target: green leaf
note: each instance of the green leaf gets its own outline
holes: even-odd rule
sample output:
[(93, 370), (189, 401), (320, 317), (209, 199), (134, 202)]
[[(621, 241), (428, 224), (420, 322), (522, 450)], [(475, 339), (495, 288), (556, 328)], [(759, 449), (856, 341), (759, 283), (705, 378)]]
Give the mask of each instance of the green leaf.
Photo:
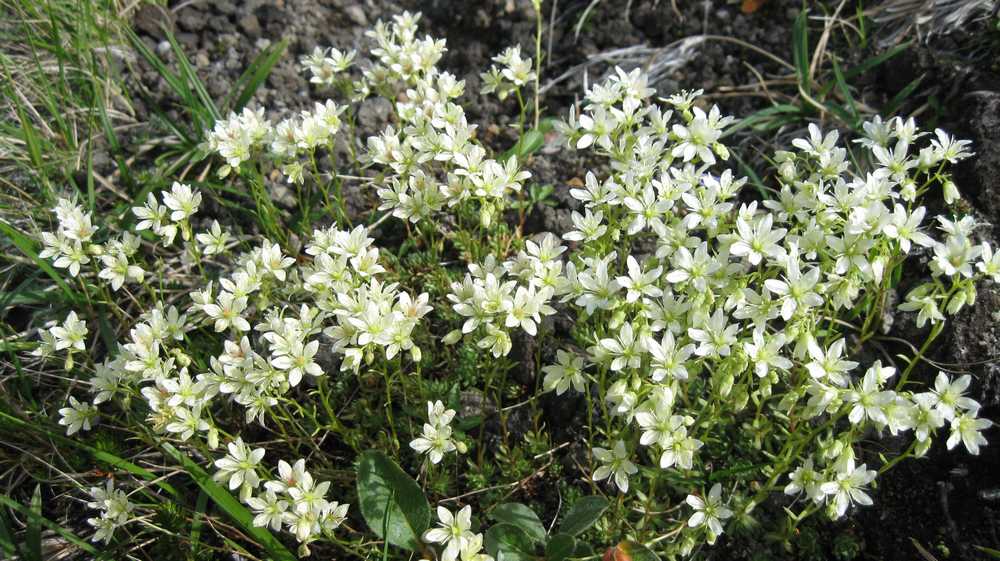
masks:
[(810, 89), (809, 78), (810, 59), (808, 33), (808, 11), (804, 9), (799, 12), (793, 25), (792, 33), (793, 43), (793, 59), (799, 84), (807, 93)]
[(222, 510), (268, 553), (271, 558), (283, 561), (294, 561), (298, 558), (265, 528), (253, 526), (253, 514), (248, 510), (226, 489), (213, 480), (211, 476), (197, 463), (185, 454), (167, 442), (161, 446), (166, 453), (183, 467), (188, 474), (211, 499)]
[(0, 232), (6, 235), (21, 252), (33, 261), (42, 270), (51, 278), (52, 278), (69, 299), (75, 302), (80, 300), (65, 282), (59, 273), (45, 260), (40, 258), (35, 250), (35, 244), (33, 240), (10, 225), (0, 220)]
[(1000, 550), (993, 549), (988, 547), (977, 545), (973, 545), (974, 548), (983, 553), (987, 555), (993, 559), (1000, 559)]
[(544, 134), (534, 129), (524, 133), (518, 140), (516, 144), (503, 155), (503, 159), (508, 159), (512, 156), (516, 156), (520, 160), (538, 151), (544, 144)]
[(577, 547), (576, 539), (568, 534), (559, 533), (554, 535), (549, 541), (545, 550), (545, 556), (547, 561), (561, 561), (573, 555)]
[(100, 559), (106, 557), (87, 542), (81, 539), (70, 531), (49, 520), (33, 510), (15, 501), (6, 495), (0, 495), (0, 504), (4, 505), (19, 512), (28, 519), (29, 524), (38, 524), (46, 527), (55, 532), (85, 552)]
[(14, 540), (14, 533), (11, 529), (11, 525), (5, 509), (0, 508), (0, 553), (3, 559), (11, 559), (18, 553), (19, 549)]
[(570, 509), (563, 521), (560, 528), (561, 532), (572, 536), (576, 536), (587, 530), (598, 521), (610, 505), (609, 501), (603, 497), (599, 496), (587, 496), (579, 499)]
[(526, 131), (518, 140), (515, 145), (506, 151), (500, 158), (505, 161), (513, 156), (522, 160), (540, 150), (545, 145), (545, 134), (553, 130), (555, 121), (554, 119), (543, 119), (539, 123), (537, 128)]
[(41, 528), (42, 526), (42, 506), (40, 485), (36, 485), (30, 504), (30, 509), (33, 516), (26, 523), (25, 537), (26, 555), (29, 559), (40, 561), (43, 559), (42, 554)]
[(484, 540), (485, 550), (494, 558), (499, 559), (501, 552), (505, 561), (529, 561), (534, 557), (531, 540), (525, 532), (518, 527), (508, 523), (501, 523), (493, 526), (486, 532)]
[(90, 454), (95, 460), (103, 462), (117, 469), (123, 470), (146, 481), (155, 482), (156, 486), (168, 493), (175, 499), (179, 499), (180, 495), (176, 489), (161, 477), (148, 470), (126, 460), (112, 453), (103, 451), (83, 443), (76, 439), (71, 439), (49, 430), (44, 425), (37, 423), (29, 423), (6, 413), (0, 411), (0, 426), (8, 431), (11, 424), (18, 429), (42, 434), (58, 443), (82, 450)]
[[(239, 78), (224, 100), (222, 105), (234, 112), (240, 112), (250, 100), (258, 88), (266, 79), (275, 65), (283, 54), (288, 44), (288, 38), (283, 40), (268, 47), (261, 52)], [(233, 94), (237, 94), (234, 102), (232, 98)]]
[(618, 549), (624, 552), (631, 561), (660, 561), (660, 558), (651, 550), (645, 546), (639, 543), (630, 541), (623, 541), (618, 544)]
[(505, 503), (496, 507), (492, 514), (493, 518), (499, 522), (510, 524), (519, 528), (535, 543), (545, 542), (546, 532), (542, 523), (536, 514), (528, 506), (518, 503)]
[(419, 485), (386, 455), (377, 451), (367, 451), (361, 455), (357, 471), (357, 481), (360, 510), (368, 525), (377, 535), (393, 545), (411, 550), (419, 550), (421, 546), (420, 537), (429, 526), (431, 514), (430, 506)]

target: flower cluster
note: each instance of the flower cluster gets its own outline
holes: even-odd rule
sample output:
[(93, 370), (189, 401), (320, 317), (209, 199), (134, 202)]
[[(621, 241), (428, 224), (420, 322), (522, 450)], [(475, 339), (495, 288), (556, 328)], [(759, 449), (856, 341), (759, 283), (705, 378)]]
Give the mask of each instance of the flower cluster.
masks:
[(133, 214), (140, 220), (135, 228), (137, 231), (150, 230), (162, 239), (167, 246), (171, 245), (179, 229), (185, 242), (191, 239), (191, 229), (188, 221), (197, 211), (202, 200), (201, 194), (193, 189), (188, 185), (174, 182), (169, 192), (162, 192), (162, 204), (158, 203), (153, 193), (148, 193), (146, 205), (132, 208)]
[(90, 262), (91, 255), (99, 255), (104, 251), (99, 245), (92, 243), (93, 236), (97, 231), (97, 227), (93, 225), (90, 213), (84, 211), (83, 208), (67, 199), (60, 198), (54, 210), (58, 224), (56, 232), (42, 232), (41, 236), (44, 247), (38, 256), (43, 259), (54, 258), (53, 263), (55, 267), (67, 269), (71, 277), (76, 277), (80, 272), (81, 266)]
[(478, 333), (483, 334), (477, 342), (478, 347), (492, 353), (494, 357), (506, 356), (512, 348), (510, 329), (519, 328), (529, 335), (536, 335), (543, 316), (553, 315), (556, 311), (550, 304), (556, 294), (563, 292), (567, 285), (563, 270), (563, 262), (558, 258), (566, 249), (555, 236), (546, 235), (538, 242), (526, 240), (526, 251), (521, 251), (513, 258), (499, 265), (491, 255), (481, 264), (471, 264), (463, 282), (453, 282), (448, 297), (457, 313), (466, 318), (461, 328), (450, 333), (445, 338), (445, 342), (454, 343), (463, 337)]
[(113, 480), (107, 480), (104, 487), (93, 487), (89, 490), (92, 500), (86, 504), (90, 509), (97, 509), (101, 511), (100, 517), (90, 518), (86, 521), (96, 529), (91, 541), (99, 541), (110, 542), (115, 530), (129, 522), (135, 505), (129, 501), (127, 496), (123, 491), (116, 489)]
[(229, 454), (214, 463), (219, 470), (215, 476), (217, 480), (228, 481), (230, 489), (241, 488), (241, 498), (255, 513), (253, 524), (258, 527), (268, 527), (276, 531), (284, 528), (295, 536), (301, 545), (300, 550), (301, 555), (308, 555), (308, 544), (333, 531), (345, 520), (349, 505), (325, 499), (331, 482), (316, 482), (311, 474), (305, 469), (305, 459), (300, 459), (293, 464), (280, 460), (278, 464), (278, 479), (263, 481), (263, 489), (259, 489), (261, 481), (257, 473), (257, 468), (264, 454), (263, 448), (251, 450), (240, 439), (229, 444)]
[(451, 207), (470, 201), (478, 201), (482, 225), (489, 226), (504, 205), (508, 194), (519, 191), (530, 174), (520, 169), (514, 157), (505, 162), (487, 157), (486, 151), (474, 138), (475, 126), (468, 123), (463, 108), (453, 101), (464, 92), (464, 83), (448, 73), (437, 70), (436, 63), (444, 49), (444, 43), (427, 39), (420, 41), (415, 38), (415, 27), (418, 17), (405, 14), (395, 18), (391, 26), (377, 26), (374, 35), (380, 46), (374, 52), (381, 61), (365, 75), (371, 83), (376, 76), (379, 82), (391, 84), (406, 95), (394, 105), (400, 121), (398, 127), (390, 125), (379, 135), (368, 139), (368, 155), (371, 161), (388, 169), (378, 191), (382, 210), (390, 211), (398, 218), (414, 222), (429, 218), (446, 206)]
[(520, 46), (513, 46), (493, 58), (495, 62), (501, 64), (502, 69), (493, 64), (488, 71), (481, 74), (481, 78), (483, 82), (481, 93), (486, 94), (494, 93), (501, 101), (505, 99), (513, 92), (519, 92), (520, 88), (535, 80), (536, 75), (533, 69), (533, 62), (531, 58), (526, 59), (522, 57)]
[[(812, 125), (809, 138), (794, 141), (795, 152), (777, 152), (779, 189), (764, 202), (738, 202), (746, 180), (713, 167), (730, 156), (720, 139), (731, 118), (696, 106), (698, 93), (682, 93), (665, 100), (668, 109), (648, 101), (652, 92), (640, 71), (620, 71), (588, 92), (583, 111), (558, 127), (570, 148), (591, 148), (611, 160), (611, 174), (602, 180), (592, 172), (570, 193), (584, 208), (572, 214), (573, 229), (562, 237), (573, 245), (563, 266), (558, 259), (564, 248), (552, 252), (550, 294), (576, 307), (579, 317), (574, 337), (586, 353), (569, 348), (558, 351), (556, 364), (544, 368), (546, 390), (587, 392), (588, 380), (609, 379), (598, 387), (616, 421), (604, 435), (615, 443), (610, 449), (595, 447), (595, 480), (610, 479), (625, 493), (646, 447), (662, 469), (705, 470), (714, 461), (725, 461), (727, 449), (711, 436), (751, 401), (757, 405), (744, 427), (760, 427), (761, 415), (810, 425), (818, 440), (798, 443), (796, 451), (816, 472), (810, 496), (838, 518), (852, 502), (869, 504), (864, 488), (876, 473), (856, 464), (855, 447), (865, 430), (895, 434), (914, 431), (913, 454), (925, 454), (937, 429), (951, 422), (950, 448), (962, 441), (970, 453), (977, 453), (989, 421), (977, 417), (978, 405), (957, 393), (943, 401), (964, 404), (946, 413), (936, 396), (951, 390), (917, 393), (879, 362), (860, 375), (847, 342), (829, 316), (869, 305), (864, 314), (880, 316), (894, 273), (911, 254), (925, 248), (931, 255), (931, 281), (914, 289), (899, 309), (918, 311), (918, 323), (939, 322), (974, 299), (976, 281), (999, 270), (988, 245), (973, 242), (973, 220), (936, 218), (943, 240), (937, 241), (924, 221), (926, 210), (915, 203), (931, 188), (939, 185), (950, 199), (957, 193), (944, 167), (969, 155), (965, 144), (938, 130), (927, 146), (917, 147), (921, 134), (911, 120), (873, 121), (866, 126), (867, 136), (858, 142), (869, 153), (870, 171), (855, 170), (835, 131), (825, 134)], [(456, 284), (450, 297), (466, 320), (465, 333), (482, 324), (495, 328), (503, 295), (512, 292), (480, 265), (464, 284)], [(704, 500), (692, 495), (687, 502), (697, 510), (689, 525), (714, 543), (731, 512), (721, 506), (717, 487)], [(761, 443), (760, 437), (748, 432), (746, 442), (780, 450), (783, 442)], [(775, 465), (768, 475), (773, 480), (789, 474), (790, 465)], [(767, 493), (747, 499), (737, 487), (741, 502), (760, 502)], [(865, 324), (863, 336), (870, 336), (878, 325)], [(939, 388), (953, 387), (947, 380), (938, 379)], [(509, 273), (524, 270), (507, 263)]]
[(441, 400), (434, 402), (427, 402), (427, 410), (428, 422), (423, 425), (421, 436), (410, 442), (410, 447), (420, 454), (426, 454), (433, 465), (442, 461), (445, 454), (455, 451), (464, 451), (464, 445), (453, 438), (451, 424), (456, 412), (451, 409), (446, 409)]

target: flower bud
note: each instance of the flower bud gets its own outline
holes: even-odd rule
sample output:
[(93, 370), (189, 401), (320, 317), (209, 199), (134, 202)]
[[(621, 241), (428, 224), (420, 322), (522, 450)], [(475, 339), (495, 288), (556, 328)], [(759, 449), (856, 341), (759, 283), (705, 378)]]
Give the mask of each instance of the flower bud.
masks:
[(455, 329), (447, 334), (443, 339), (444, 344), (451, 345), (457, 343), (462, 337), (462, 333), (461, 329)]
[(961, 198), (960, 194), (957, 187), (953, 181), (948, 180), (943, 183), (943, 194), (945, 202), (950, 205)]

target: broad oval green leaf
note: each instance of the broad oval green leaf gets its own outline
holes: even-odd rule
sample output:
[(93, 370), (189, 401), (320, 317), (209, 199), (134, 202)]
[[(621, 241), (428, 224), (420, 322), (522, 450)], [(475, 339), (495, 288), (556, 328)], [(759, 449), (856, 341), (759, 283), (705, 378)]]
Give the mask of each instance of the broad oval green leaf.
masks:
[(633, 561), (660, 561), (660, 559), (654, 552), (644, 545), (636, 542), (628, 541), (623, 541), (618, 544), (617, 548), (625, 553), (627, 558)]
[(357, 472), (357, 481), (360, 510), (368, 525), (376, 535), (393, 545), (411, 550), (420, 550), (421, 536), (430, 524), (431, 515), (430, 506), (419, 485), (385, 454), (377, 451), (367, 451), (361, 455)]
[(496, 559), (502, 558), (506, 561), (531, 561), (534, 556), (531, 540), (525, 532), (518, 527), (507, 523), (500, 523), (491, 527), (485, 534), (484, 543), (486, 551)]
[(573, 536), (577, 536), (588, 529), (599, 520), (610, 504), (604, 497), (598, 496), (587, 496), (579, 499), (570, 509), (563, 521), (560, 528), (560, 532)]
[(495, 508), (492, 514), (493, 518), (499, 522), (511, 524), (521, 529), (533, 542), (537, 543), (544, 542), (546, 536), (546, 532), (542, 523), (536, 514), (530, 508), (523, 504), (519, 503), (504, 503)]
[(546, 546), (545, 553), (546, 561), (562, 561), (573, 555), (577, 548), (577, 543), (575, 538), (567, 534), (559, 533), (551, 537)]

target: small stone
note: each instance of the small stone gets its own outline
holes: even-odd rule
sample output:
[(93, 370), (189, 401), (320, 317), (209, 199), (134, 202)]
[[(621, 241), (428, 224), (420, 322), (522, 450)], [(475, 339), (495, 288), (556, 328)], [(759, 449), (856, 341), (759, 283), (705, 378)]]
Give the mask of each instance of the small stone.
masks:
[(232, 0), (220, 0), (212, 4), (215, 10), (222, 14), (229, 15), (235, 14), (237, 10), (236, 3)]
[(180, 28), (186, 31), (195, 32), (202, 30), (206, 25), (208, 19), (204, 13), (198, 10), (190, 8), (182, 10), (177, 19), (177, 23)]
[(174, 26), (174, 13), (161, 6), (153, 4), (143, 4), (136, 12), (133, 17), (133, 26), (140, 31), (157, 39), (165, 39), (167, 31), (173, 32)]
[(362, 6), (358, 4), (352, 4), (345, 7), (344, 10), (345, 15), (354, 23), (360, 26), (368, 26), (368, 19)]
[(200, 68), (204, 68), (210, 65), (210, 61), (207, 55), (204, 51), (199, 51), (194, 58), (195, 67)]
[(177, 41), (186, 53), (188, 53), (198, 50), (199, 36), (193, 33), (182, 32), (175, 35)]
[(256, 38), (260, 36), (261, 32), (260, 24), (258, 18), (253, 14), (247, 14), (239, 19), (238, 25), (246, 35), (252, 38)]

